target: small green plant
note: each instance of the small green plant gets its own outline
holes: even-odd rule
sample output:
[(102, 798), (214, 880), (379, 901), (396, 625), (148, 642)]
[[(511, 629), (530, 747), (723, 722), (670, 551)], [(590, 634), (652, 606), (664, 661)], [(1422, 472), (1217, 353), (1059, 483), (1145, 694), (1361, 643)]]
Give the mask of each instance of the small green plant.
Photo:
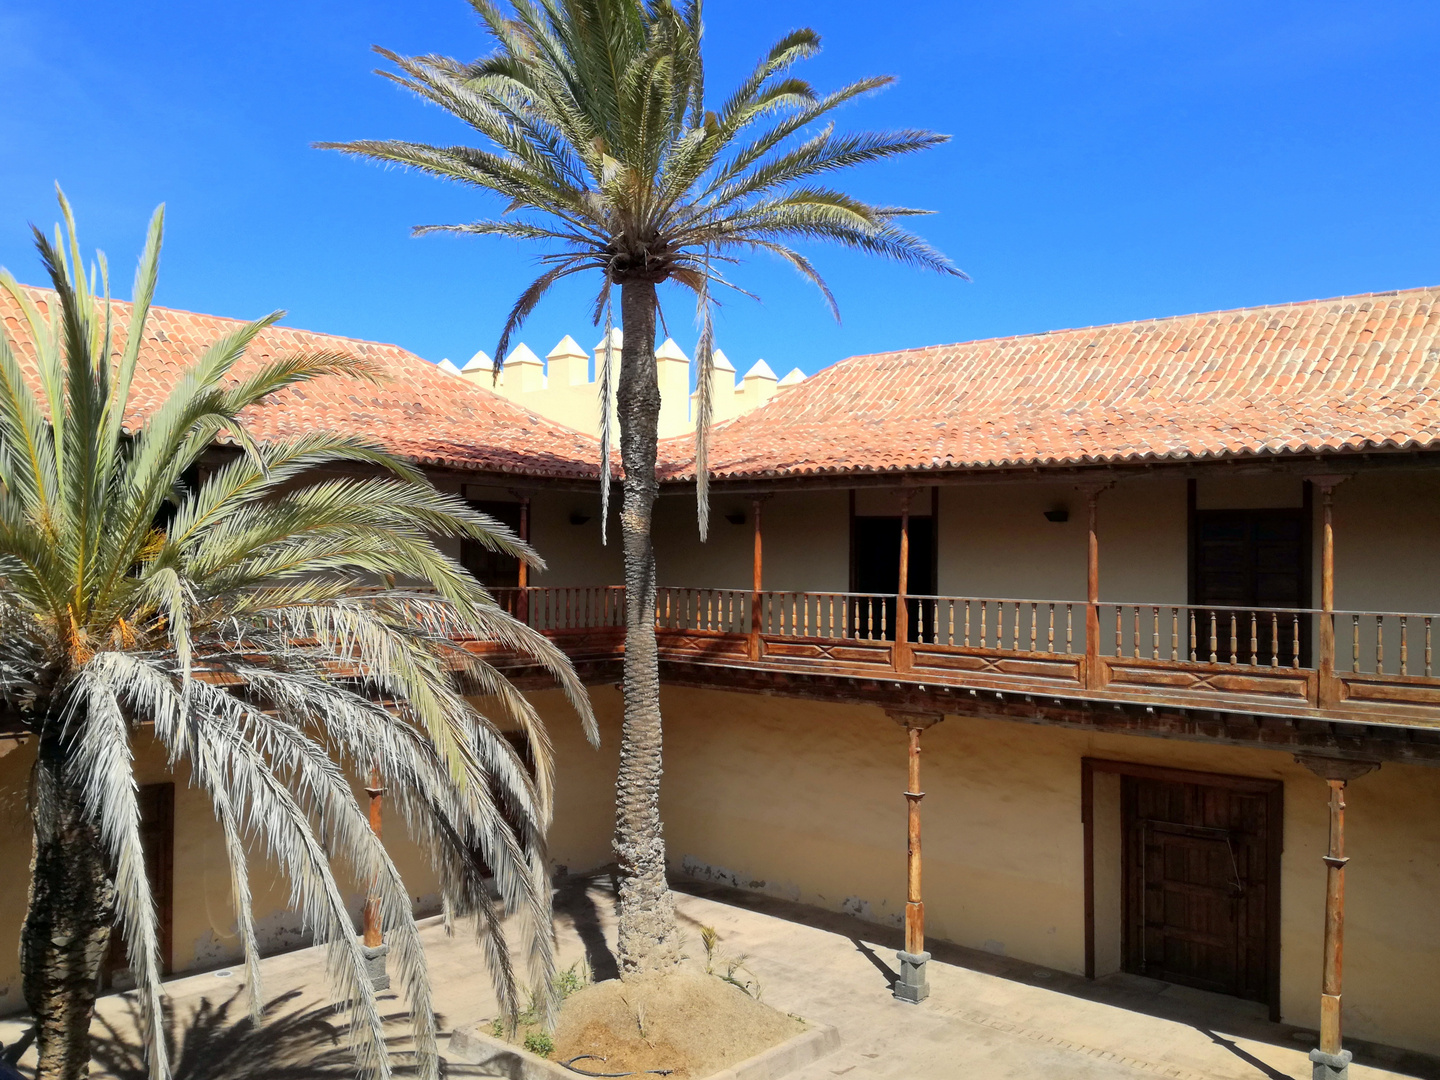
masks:
[(491, 1034), (496, 1038), (504, 1038), (506, 1033), (504, 1023), (502, 1019), (498, 1017), (493, 1020), (491, 1027)]
[(700, 929), (702, 943), (706, 956), (706, 964), (705, 969), (707, 974), (714, 974), (714, 964), (718, 947), (718, 933), (714, 927), (702, 925)]
[[(748, 955), (731, 956), (720, 951), (718, 932), (712, 926), (701, 926), (701, 939), (706, 955), (705, 971), (735, 986), (756, 1000), (760, 1000), (762, 992), (758, 978), (746, 965)], [(715, 970), (717, 966), (725, 968), (723, 973)]]
[(555, 1046), (552, 1036), (542, 1031), (537, 1031), (526, 1035), (523, 1043), (524, 1049), (539, 1056), (548, 1058), (554, 1052)]

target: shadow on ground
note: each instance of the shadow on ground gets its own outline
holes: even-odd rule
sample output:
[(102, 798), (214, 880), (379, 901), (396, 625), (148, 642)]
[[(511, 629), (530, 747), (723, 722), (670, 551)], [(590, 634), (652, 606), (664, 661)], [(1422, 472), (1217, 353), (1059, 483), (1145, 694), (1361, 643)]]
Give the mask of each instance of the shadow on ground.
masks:
[[(292, 1008), (301, 991), (296, 990), (276, 997), (267, 1004), (258, 1023), (250, 1016), (243, 986), (218, 1003), (205, 997), (181, 1017), (167, 1009), (164, 1023), (172, 1080), (250, 1080), (261, 1075), (268, 1080), (351, 1080), (356, 1076), (355, 1059), (346, 1042), (347, 1021), (343, 1011), (332, 1005)], [(127, 995), (125, 1012), (116, 1018), (98, 1018), (99, 1031), (92, 1035), (91, 1076), (108, 1080), (149, 1080), (149, 1072), (137, 1034), (140, 1029), (139, 1003)], [(407, 1034), (392, 1034), (387, 1039), (394, 1076), (415, 1076), (412, 1041)], [(484, 1075), (475, 1066), (446, 1064), (441, 1075), (455, 1078)], [(408, 1024), (408, 1013), (401, 1011), (384, 1016), (388, 1029)], [(32, 1073), (22, 1066), (17, 1075), (28, 1076)]]
[[(936, 941), (927, 943), (934, 959), (950, 965), (1191, 1026), (1271, 1078), (1281, 1076), (1216, 1031), (1255, 1041), (1305, 1050), (1316, 1045), (1317, 1032), (1269, 1021), (1263, 1004), (1178, 987), (1152, 979), (1122, 974), (1094, 980), (987, 952)], [(846, 937), (876, 967), (876, 984), (891, 989), (897, 975), (884, 956), (885, 950), (899, 950), (903, 944), (903, 931), (861, 921), (846, 915), (706, 881), (677, 877), (671, 884), (678, 891)], [(1440, 1080), (1440, 1058), (1347, 1037), (1345, 1047), (1353, 1052), (1355, 1063), (1407, 1074), (1422, 1080)], [(867, 942), (880, 947), (879, 955)]]

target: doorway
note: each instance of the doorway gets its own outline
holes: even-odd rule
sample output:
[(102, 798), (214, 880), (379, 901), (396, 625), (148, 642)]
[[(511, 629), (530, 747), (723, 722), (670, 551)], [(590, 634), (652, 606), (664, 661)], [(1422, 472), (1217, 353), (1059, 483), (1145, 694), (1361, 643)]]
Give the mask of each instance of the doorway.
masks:
[[(492, 550), (477, 540), (462, 539), (460, 562), (486, 589), (513, 588), (519, 586), (519, 561), (515, 557)], [(489, 516), (507, 526), (523, 540), (528, 538), (521, 536), (521, 504), (517, 502), (468, 500), (471, 509)]]
[[(1118, 971), (1267, 1003), (1274, 1017), (1279, 1010), (1279, 894), (1283, 801), (1282, 782), (1086, 758), (1083, 770), (1086, 847), (1086, 922), (1087, 974), (1095, 975), (1096, 938), (1105, 936), (1110, 927), (1096, 925), (1097, 908), (1118, 922)], [(1119, 903), (1112, 908), (1103, 901), (1112, 875)], [(1109, 815), (1101, 804), (1108, 790), (1119, 803)], [(1120, 835), (1097, 836), (1096, 822)], [(1113, 862), (1100, 853), (1114, 851)]]
[(1309, 617), (1283, 614), (1284, 609), (1301, 609), (1310, 607), (1311, 518), (1309, 487), (1307, 483), (1304, 507), (1284, 509), (1194, 509), (1192, 501), (1191, 518), (1189, 603), (1195, 608), (1200, 639), (1207, 640), (1213, 628), (1219, 652), (1229, 656), (1233, 626), (1242, 643), (1238, 651), (1249, 657), (1251, 613), (1243, 609), (1283, 610), (1275, 620), (1260, 615), (1255, 621), (1257, 655), (1268, 661), (1273, 658), (1284, 666), (1308, 666), (1310, 654)]
[[(871, 598), (857, 598), (853, 605), (858, 609), (851, 617), (863, 636), (883, 637), (893, 640), (895, 636), (895, 608), (898, 591), (901, 538), (901, 516), (853, 516), (851, 526), (851, 593), (881, 594)], [(928, 596), (936, 593), (936, 542), (935, 517), (911, 516), (908, 520), (909, 545), (907, 595)], [(919, 605), (910, 605), (909, 640), (914, 641), (920, 638)], [(865, 634), (867, 626), (874, 632)]]

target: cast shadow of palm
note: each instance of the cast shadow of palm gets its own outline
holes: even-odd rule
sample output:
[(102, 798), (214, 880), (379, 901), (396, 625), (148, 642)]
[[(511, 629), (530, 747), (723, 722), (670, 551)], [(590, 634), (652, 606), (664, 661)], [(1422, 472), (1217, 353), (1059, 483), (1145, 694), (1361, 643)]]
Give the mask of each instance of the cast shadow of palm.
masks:
[[(245, 1080), (261, 1075), (270, 1080), (352, 1080), (356, 1075), (355, 1059), (347, 1044), (345, 1016), (332, 1005), (286, 1009), (301, 992), (292, 990), (269, 1001), (258, 1024), (250, 1015), (242, 986), (219, 1004), (203, 998), (183, 1019), (168, 1011), (164, 1023), (173, 1080)], [(130, 999), (123, 1022), (101, 1019), (104, 1032), (92, 1038), (92, 1075), (122, 1080), (148, 1080), (149, 1072), (136, 1032), (141, 1029), (138, 1003)], [(404, 1033), (409, 1014), (403, 1011), (383, 1017), (392, 1032), (387, 1039), (394, 1076), (415, 1075), (411, 1037)], [(467, 1068), (446, 1067), (448, 1076), (465, 1075)]]

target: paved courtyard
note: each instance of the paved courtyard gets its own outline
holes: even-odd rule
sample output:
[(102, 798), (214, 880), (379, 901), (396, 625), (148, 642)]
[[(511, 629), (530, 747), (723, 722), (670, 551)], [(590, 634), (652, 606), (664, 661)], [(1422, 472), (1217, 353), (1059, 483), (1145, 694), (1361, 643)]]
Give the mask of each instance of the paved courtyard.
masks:
[[(835, 1054), (792, 1075), (798, 1080), (893, 1078), (908, 1080), (1026, 1080), (1041, 1076), (1102, 1080), (1168, 1077), (1178, 1080), (1309, 1080), (1313, 1034), (1267, 1021), (1262, 1006), (1122, 975), (1094, 982), (979, 952), (940, 945), (930, 969), (932, 997), (919, 1007), (897, 1003), (888, 993), (899, 935), (840, 915), (725, 889), (686, 883), (677, 901), (691, 956), (700, 954), (699, 927), (715, 926), (725, 952), (749, 954), (748, 965), (762, 983), (764, 1001), (786, 1011), (839, 1028), (844, 1044)], [(246, 1023), (242, 999), (218, 1012), (239, 987), (242, 968), (175, 979), (169, 986), (176, 1023), (176, 1080), (235, 1080), (260, 1074), (297, 1080), (354, 1075), (343, 1052), (343, 1024), (323, 1006), (323, 959), (317, 950), (308, 949), (265, 960), (266, 997), (281, 999), (271, 1020), (257, 1030)], [(463, 927), (450, 939), (434, 919), (423, 930), (444, 1032), (491, 1017), (496, 1010), (479, 952)], [(613, 973), (613, 894), (606, 882), (573, 880), (561, 891), (557, 924), (563, 966), (585, 957), (600, 978)], [(102, 1002), (96, 1074), (139, 1080), (127, 1000), (113, 995)], [(1405, 1077), (1440, 1078), (1440, 1061), (1354, 1042), (1353, 1080)], [(26, 1030), (19, 1018), (0, 1022), (0, 1037), (8, 1045)], [(479, 1077), (476, 1067), (450, 1062), (448, 1076)], [(403, 1002), (387, 995), (400, 1034)], [(404, 1067), (404, 1039), (396, 1039), (396, 1062)]]

